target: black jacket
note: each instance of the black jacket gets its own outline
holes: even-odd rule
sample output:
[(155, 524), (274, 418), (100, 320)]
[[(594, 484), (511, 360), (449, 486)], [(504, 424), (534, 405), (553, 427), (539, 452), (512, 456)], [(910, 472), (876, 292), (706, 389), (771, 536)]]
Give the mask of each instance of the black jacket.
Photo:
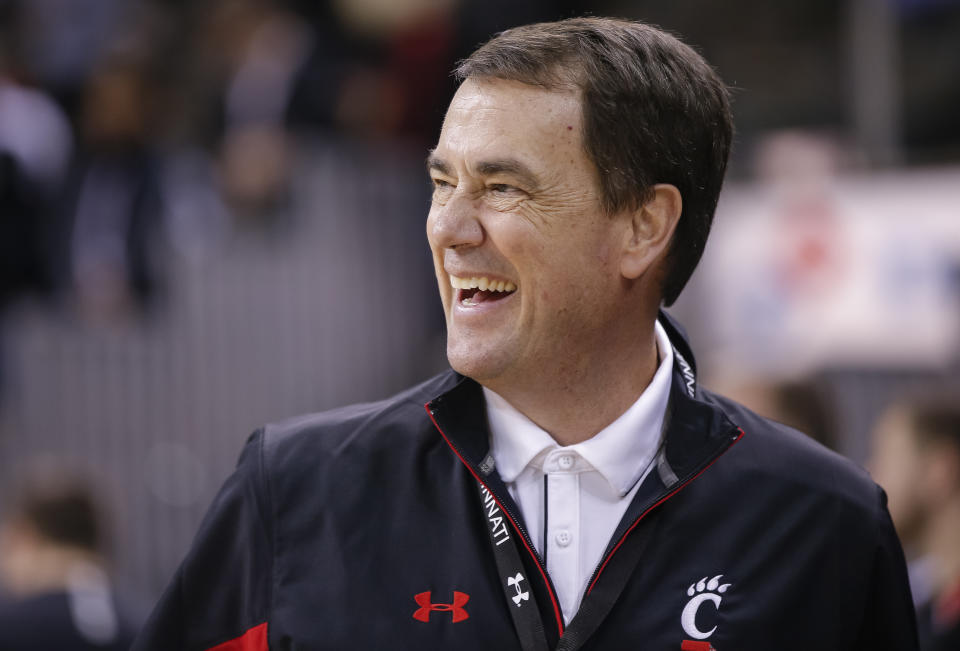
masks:
[[(264, 428), (250, 438), (237, 467), (214, 502), (191, 549), (133, 649), (248, 651), (290, 649), (520, 650), (488, 528), (503, 524), (519, 551), (549, 647), (554, 649), (565, 626), (548, 577), (523, 530), (516, 506), (487, 458), (489, 439), (481, 389), (475, 382), (450, 371), (388, 400), (302, 417)], [(607, 598), (613, 604), (580, 649), (647, 651), (714, 648), (718, 651), (911, 651), (916, 649), (915, 623), (902, 554), (885, 506), (885, 495), (860, 468), (790, 429), (698, 387), (690, 351), (677, 326), (662, 319), (676, 351), (666, 439), (656, 471), (648, 475), (614, 535), (570, 630), (584, 637), (577, 620)], [(476, 480), (488, 487), (505, 518), (488, 524)], [(644, 539), (638, 565), (630, 568), (623, 550)], [(618, 576), (630, 576), (619, 596), (613, 586)]]

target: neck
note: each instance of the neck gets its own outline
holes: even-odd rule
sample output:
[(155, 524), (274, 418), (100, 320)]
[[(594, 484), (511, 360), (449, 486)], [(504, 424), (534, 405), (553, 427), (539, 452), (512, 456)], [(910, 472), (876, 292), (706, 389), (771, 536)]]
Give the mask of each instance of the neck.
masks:
[(647, 328), (634, 328), (628, 337), (617, 346), (615, 340), (598, 349), (598, 353), (587, 357), (564, 360), (554, 368), (543, 370), (537, 377), (502, 385), (492, 383), (487, 385), (554, 438), (562, 446), (572, 445), (591, 438), (623, 414), (640, 396), (652, 380), (658, 365), (657, 347), (652, 318)]

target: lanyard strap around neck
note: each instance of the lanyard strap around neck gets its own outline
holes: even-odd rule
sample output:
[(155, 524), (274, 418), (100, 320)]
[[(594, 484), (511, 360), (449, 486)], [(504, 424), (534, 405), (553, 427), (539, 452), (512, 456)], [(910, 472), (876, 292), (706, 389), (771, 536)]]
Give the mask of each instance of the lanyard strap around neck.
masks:
[[(577, 651), (599, 627), (619, 598), (638, 565), (656, 526), (639, 527), (627, 536), (617, 553), (611, 556), (604, 572), (604, 581), (597, 584), (584, 598), (576, 615), (559, 640), (556, 651)], [(496, 534), (493, 527), (487, 527), (504, 595), (523, 651), (548, 651), (541, 617), (534, 593), (529, 584), (512, 532), (508, 537)], [(478, 483), (484, 514), (489, 518), (504, 517), (492, 495), (483, 484)]]
[(523, 651), (549, 651), (537, 602), (515, 543), (515, 532), (510, 532), (509, 536), (498, 535), (497, 531), (505, 531), (510, 529), (505, 521), (507, 516), (502, 511), (485, 485), (478, 483), (484, 514), (489, 521), (499, 516), (505, 529), (486, 527), (489, 535), (505, 599), (521, 644)]

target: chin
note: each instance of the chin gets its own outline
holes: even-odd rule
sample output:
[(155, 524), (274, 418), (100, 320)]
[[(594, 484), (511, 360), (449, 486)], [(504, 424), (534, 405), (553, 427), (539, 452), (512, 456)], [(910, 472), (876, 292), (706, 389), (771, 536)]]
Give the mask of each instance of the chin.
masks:
[(482, 383), (487, 375), (483, 364), (476, 363), (476, 361), (469, 358), (465, 358), (448, 353), (448, 361), (451, 368), (458, 373), (474, 380)]
[(448, 361), (452, 369), (458, 373), (483, 384), (494, 379), (500, 375), (499, 360), (494, 359), (489, 351), (480, 351), (468, 343), (462, 347), (448, 345), (447, 352)]

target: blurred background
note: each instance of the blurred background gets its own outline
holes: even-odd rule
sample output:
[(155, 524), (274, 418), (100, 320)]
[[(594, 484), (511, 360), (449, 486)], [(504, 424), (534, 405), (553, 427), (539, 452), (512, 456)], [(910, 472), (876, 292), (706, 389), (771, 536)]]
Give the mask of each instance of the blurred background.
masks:
[(424, 233), (429, 191), (423, 164), (455, 87), (449, 73), (457, 61), (497, 31), (519, 24), (592, 13), (643, 19), (678, 34), (704, 54), (731, 87), (738, 133), (727, 183), (703, 263), (673, 312), (688, 326), (704, 383), (805, 431), (861, 464), (875, 453), (877, 422), (890, 406), (935, 391), (960, 401), (960, 0), (781, 0), (775, 3), (626, 0), (0, 0), (0, 509), (17, 515), (17, 490), (53, 464), (84, 476), (99, 497), (108, 552), (100, 559), (132, 603), (148, 608), (173, 573), (212, 495), (230, 470), (248, 433), (265, 422), (350, 402), (377, 399), (444, 368), (443, 322)]

